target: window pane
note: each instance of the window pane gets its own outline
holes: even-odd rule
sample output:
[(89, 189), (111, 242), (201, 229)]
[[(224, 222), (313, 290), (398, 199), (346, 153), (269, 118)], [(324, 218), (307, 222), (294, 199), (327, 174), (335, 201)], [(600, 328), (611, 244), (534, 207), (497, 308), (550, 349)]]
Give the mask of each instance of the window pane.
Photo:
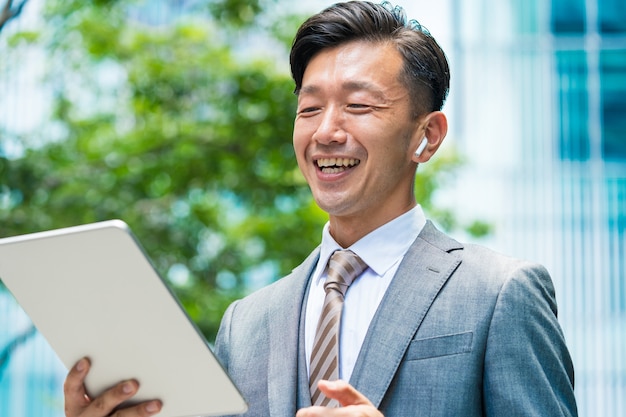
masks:
[(552, 0), (552, 18), (551, 22), (552, 26), (552, 31), (557, 34), (560, 33), (583, 33), (585, 29), (585, 9), (584, 4), (585, 0)]
[(603, 151), (605, 159), (612, 160), (626, 160), (626, 84), (625, 80), (626, 76), (626, 50), (610, 50), (601, 52), (600, 59), (603, 130)]
[(626, 33), (626, 0), (598, 0), (599, 23), (600, 31), (606, 33)]
[(558, 84), (557, 82), (560, 111), (560, 129), (559, 152), (562, 160), (585, 160), (589, 158), (589, 145), (587, 125), (588, 117), (587, 67), (586, 62), (586, 55), (584, 51), (557, 51), (556, 56)]

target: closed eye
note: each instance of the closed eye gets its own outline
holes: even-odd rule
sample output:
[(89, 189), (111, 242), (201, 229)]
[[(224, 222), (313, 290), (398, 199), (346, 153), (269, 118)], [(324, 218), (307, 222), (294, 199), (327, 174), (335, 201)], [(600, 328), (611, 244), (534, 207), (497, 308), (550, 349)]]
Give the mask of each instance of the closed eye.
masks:
[(320, 108), (316, 107), (307, 107), (297, 111), (297, 114), (300, 115), (309, 115), (316, 112), (320, 110)]
[(364, 113), (376, 109), (376, 107), (371, 105), (360, 103), (352, 103), (347, 105), (348, 110), (354, 113)]

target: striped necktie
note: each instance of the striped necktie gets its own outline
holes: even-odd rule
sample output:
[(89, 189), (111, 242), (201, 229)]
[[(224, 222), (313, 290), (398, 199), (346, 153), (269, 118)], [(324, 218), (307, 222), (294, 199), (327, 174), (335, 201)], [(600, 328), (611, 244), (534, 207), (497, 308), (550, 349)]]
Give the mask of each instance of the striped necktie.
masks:
[(328, 263), (328, 277), (324, 285), (326, 294), (321, 315), (318, 323), (310, 361), (310, 375), (309, 379), (312, 405), (334, 407), (339, 405), (336, 400), (331, 400), (321, 393), (317, 386), (319, 380), (335, 380), (339, 378), (339, 328), (345, 293), (352, 282), (357, 277), (368, 267), (356, 254), (349, 250), (340, 250), (333, 253)]

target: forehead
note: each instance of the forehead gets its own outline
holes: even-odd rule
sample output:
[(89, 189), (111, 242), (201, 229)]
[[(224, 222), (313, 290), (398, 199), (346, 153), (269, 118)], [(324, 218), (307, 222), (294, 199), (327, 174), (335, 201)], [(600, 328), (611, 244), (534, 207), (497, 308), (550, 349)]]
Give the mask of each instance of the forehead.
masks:
[(340, 88), (344, 90), (378, 90), (382, 91), (400, 87), (400, 73), (403, 68), (403, 60), (401, 55), (390, 42), (376, 42), (354, 41), (320, 51), (311, 60), (305, 70), (300, 94), (314, 93), (326, 88)]

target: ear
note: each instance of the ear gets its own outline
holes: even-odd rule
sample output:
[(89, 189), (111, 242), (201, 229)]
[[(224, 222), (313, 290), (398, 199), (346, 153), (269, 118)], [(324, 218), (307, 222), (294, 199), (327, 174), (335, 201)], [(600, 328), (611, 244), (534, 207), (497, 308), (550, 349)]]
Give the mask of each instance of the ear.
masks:
[[(443, 141), (447, 133), (448, 125), (446, 116), (440, 111), (436, 111), (430, 113), (424, 117), (424, 120), (421, 125), (423, 126), (424, 134), (422, 135), (418, 135), (417, 134), (411, 149), (413, 153), (412, 160), (417, 163), (422, 163), (426, 162), (436, 153)], [(419, 146), (425, 136), (429, 142), (418, 157), (415, 153)]]

